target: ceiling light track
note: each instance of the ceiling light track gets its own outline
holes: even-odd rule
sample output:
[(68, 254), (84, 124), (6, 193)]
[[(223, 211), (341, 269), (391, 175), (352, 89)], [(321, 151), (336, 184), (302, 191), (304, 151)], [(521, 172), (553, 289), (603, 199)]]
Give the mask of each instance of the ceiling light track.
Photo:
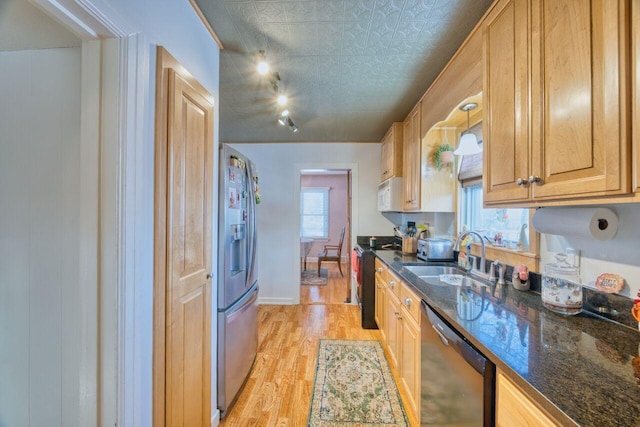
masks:
[(290, 111), (284, 107), (288, 102), (288, 98), (281, 90), (280, 84), (281, 80), (279, 73), (275, 71), (270, 71), (271, 69), (264, 50), (259, 50), (257, 56), (257, 63), (256, 67), (258, 74), (267, 78), (277, 97), (277, 102), (282, 108), (279, 115), (277, 117), (277, 122), (282, 126), (288, 126), (291, 131), (295, 133), (300, 129), (298, 127), (293, 121), (290, 115)]

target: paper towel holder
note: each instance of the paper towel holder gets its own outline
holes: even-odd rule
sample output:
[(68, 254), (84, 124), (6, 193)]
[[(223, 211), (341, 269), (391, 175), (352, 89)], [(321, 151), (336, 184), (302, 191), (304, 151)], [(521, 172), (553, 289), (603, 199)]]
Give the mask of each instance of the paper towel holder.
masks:
[[(541, 208), (537, 209), (532, 218), (532, 224), (535, 229), (542, 233), (566, 236), (581, 236), (585, 237), (589, 236), (601, 241), (610, 240), (617, 234), (619, 220), (616, 212), (607, 207), (571, 207), (559, 207)], [(566, 218), (573, 218), (568, 224)]]
[(598, 229), (603, 231), (607, 229), (609, 225), (609, 223), (606, 219), (602, 218), (599, 218), (598, 221)]

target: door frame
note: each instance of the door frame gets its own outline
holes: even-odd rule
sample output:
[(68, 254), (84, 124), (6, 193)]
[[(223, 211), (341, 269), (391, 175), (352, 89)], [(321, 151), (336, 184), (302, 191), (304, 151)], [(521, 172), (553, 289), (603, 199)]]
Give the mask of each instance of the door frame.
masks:
[[(356, 232), (358, 225), (359, 212), (358, 208), (359, 204), (358, 183), (358, 163), (330, 163), (318, 162), (316, 163), (295, 163), (294, 168), (295, 178), (294, 176), (293, 206), (300, 206), (301, 176), (302, 170), (311, 169), (345, 170), (350, 172), (350, 188), (348, 192), (352, 197), (346, 202), (351, 204), (347, 208), (350, 213), (350, 217), (349, 234), (346, 240), (346, 249), (349, 268), (348, 275), (351, 279), (350, 284), (351, 305), (357, 305), (357, 284), (355, 283), (351, 274), (350, 263), (350, 253), (351, 242), (355, 242), (357, 237)], [(293, 285), (291, 292), (293, 304), (300, 304), (300, 294), (301, 290), (299, 285), (301, 272), (300, 259), (300, 216), (298, 213), (294, 222), (295, 239), (292, 243), (294, 259), (298, 260), (294, 265), (292, 273), (291, 282)]]
[(145, 275), (149, 274), (151, 259), (152, 246), (147, 240), (147, 230), (153, 219), (152, 209), (145, 208), (143, 197), (151, 191), (141, 177), (144, 172), (145, 111), (148, 107), (149, 42), (103, 0), (28, 0), (82, 40), (81, 69), (81, 205), (78, 210), (81, 229), (80, 280), (84, 285), (79, 296), (82, 321), (80, 339), (80, 393), (78, 397), (79, 425), (145, 425), (147, 416), (144, 410), (149, 399), (145, 392), (147, 370), (151, 364), (151, 344), (143, 339), (152, 335), (152, 307), (145, 307), (145, 297), (151, 302), (152, 292), (144, 291)]

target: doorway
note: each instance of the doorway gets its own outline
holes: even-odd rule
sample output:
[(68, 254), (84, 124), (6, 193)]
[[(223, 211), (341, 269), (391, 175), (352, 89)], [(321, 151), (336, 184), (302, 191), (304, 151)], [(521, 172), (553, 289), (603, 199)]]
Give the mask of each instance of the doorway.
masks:
[[(350, 253), (352, 224), (351, 219), (351, 189), (352, 177), (350, 169), (301, 169), (300, 175), (300, 304), (341, 304), (350, 302), (351, 297), (350, 282)], [(319, 267), (318, 263), (323, 254), (326, 258)]]

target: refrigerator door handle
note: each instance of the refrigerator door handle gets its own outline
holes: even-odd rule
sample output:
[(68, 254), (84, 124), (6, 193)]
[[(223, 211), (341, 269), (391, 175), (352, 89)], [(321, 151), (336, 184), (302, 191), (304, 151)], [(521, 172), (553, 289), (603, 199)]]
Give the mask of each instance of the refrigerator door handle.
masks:
[[(249, 192), (249, 199), (248, 203), (249, 213), (249, 236), (248, 240), (249, 244), (249, 270), (247, 276), (248, 279), (253, 279), (255, 268), (256, 237), (256, 208), (255, 193), (253, 171), (251, 162), (247, 162), (247, 169)], [(249, 283), (245, 284), (247, 288), (253, 284), (253, 280), (248, 280)]]

